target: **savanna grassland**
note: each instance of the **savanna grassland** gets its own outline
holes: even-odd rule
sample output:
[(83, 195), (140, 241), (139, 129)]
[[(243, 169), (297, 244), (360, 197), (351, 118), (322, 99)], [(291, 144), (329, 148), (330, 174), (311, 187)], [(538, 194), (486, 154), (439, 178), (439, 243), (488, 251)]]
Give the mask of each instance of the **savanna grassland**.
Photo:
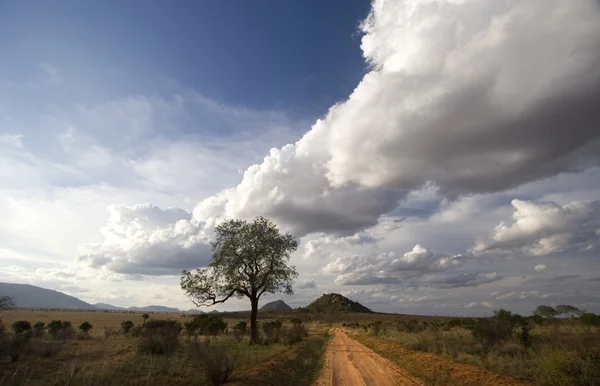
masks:
[[(150, 314), (146, 321), (140, 313), (24, 310), (0, 311), (3, 326), (0, 341), (0, 385), (205, 385), (234, 384), (309, 385), (318, 373), (322, 351), (327, 340), (326, 329), (306, 326), (298, 320), (277, 322), (266, 318), (261, 320), (261, 344), (249, 347), (248, 324), (243, 318), (223, 318), (217, 315), (200, 316), (171, 314)], [(20, 321), (29, 321), (30, 329), (23, 325), (24, 331), (12, 328)], [(86, 333), (79, 328), (86, 321), (92, 326)]]
[[(327, 351), (336, 349), (327, 345), (330, 329), (343, 330), (350, 337), (396, 365), (426, 385), (510, 385), (575, 386), (600, 385), (600, 332), (597, 315), (583, 313), (559, 317), (551, 315), (522, 317), (500, 309), (489, 318), (458, 318), (349, 312), (308, 312), (300, 310), (259, 314), (260, 345), (249, 346), (248, 313), (203, 315), (151, 314), (145, 321), (140, 313), (20, 310), (0, 312), (4, 327), (3, 339), (13, 339), (13, 346), (3, 349), (0, 367), (0, 385), (216, 385), (224, 383), (238, 385), (311, 385), (318, 377)], [(14, 330), (14, 323), (27, 320), (31, 326), (30, 332)], [(84, 321), (92, 325), (87, 333), (78, 328)], [(36, 326), (37, 322), (44, 323), (43, 333)], [(68, 326), (54, 322), (59, 320), (71, 322)]]

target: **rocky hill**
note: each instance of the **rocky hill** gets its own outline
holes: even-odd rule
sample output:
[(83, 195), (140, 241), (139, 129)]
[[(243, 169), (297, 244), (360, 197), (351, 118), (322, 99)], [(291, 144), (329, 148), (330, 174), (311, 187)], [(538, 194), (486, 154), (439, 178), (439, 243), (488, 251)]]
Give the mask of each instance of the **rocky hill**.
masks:
[(368, 313), (372, 313), (373, 311), (357, 302), (351, 300), (339, 294), (332, 293), (330, 294), (325, 294), (320, 297), (307, 306), (305, 309), (312, 312), (349, 312)]
[(259, 311), (263, 312), (284, 311), (289, 311), (293, 309), (283, 301), (281, 300), (275, 300), (277, 301), (270, 302), (263, 305), (259, 310)]

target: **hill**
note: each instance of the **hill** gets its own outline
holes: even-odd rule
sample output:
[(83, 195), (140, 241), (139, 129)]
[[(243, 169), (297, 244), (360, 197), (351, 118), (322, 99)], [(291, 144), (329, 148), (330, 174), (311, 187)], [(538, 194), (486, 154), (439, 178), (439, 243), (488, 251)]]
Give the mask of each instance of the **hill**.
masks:
[(283, 301), (281, 300), (275, 300), (277, 301), (270, 302), (263, 305), (259, 310), (259, 311), (263, 312), (284, 311), (289, 311), (293, 309)]
[(373, 313), (370, 309), (339, 294), (333, 293), (329, 294), (325, 294), (308, 305), (305, 309), (312, 312), (348, 312), (369, 313)]
[(15, 306), (23, 308), (66, 309), (95, 309), (94, 306), (74, 297), (57, 291), (26, 284), (6, 283), (0, 283), (0, 295), (12, 297)]

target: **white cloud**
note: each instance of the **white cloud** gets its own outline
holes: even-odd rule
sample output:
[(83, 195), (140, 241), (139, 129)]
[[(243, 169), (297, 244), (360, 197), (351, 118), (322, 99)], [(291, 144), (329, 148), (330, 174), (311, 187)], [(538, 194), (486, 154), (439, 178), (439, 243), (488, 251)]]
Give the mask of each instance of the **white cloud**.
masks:
[(587, 201), (573, 202), (561, 206), (553, 202), (540, 202), (513, 200), (512, 205), (515, 210), (512, 216), (512, 224), (501, 223), (495, 227), (489, 239), (478, 241), (473, 250), (477, 252), (498, 251), (502, 252), (523, 251), (532, 255), (539, 256), (571, 249), (586, 250), (596, 246), (600, 238), (598, 232), (600, 228), (600, 201)]
[(118, 273), (168, 274), (178, 274), (181, 270), (207, 265), (211, 257), (210, 241), (215, 224), (215, 219), (204, 222), (197, 222), (189, 212), (176, 208), (161, 209), (149, 204), (130, 207), (126, 206), (111, 207), (109, 221), (102, 231), (106, 240), (101, 244), (90, 244), (83, 246), (79, 261), (84, 262), (95, 268), (106, 267), (110, 270)]
[(397, 256), (394, 252), (381, 253), (375, 256), (368, 256), (360, 255), (339, 257), (325, 266), (322, 271), (325, 275), (337, 275), (335, 282), (341, 285), (400, 284), (405, 280), (418, 278), (429, 273), (445, 271), (460, 266), (464, 257), (440, 253), (429, 250), (417, 244), (411, 251), (405, 253), (401, 256)]
[(543, 271), (547, 268), (547, 266), (543, 264), (539, 264), (534, 267), (534, 270), (538, 272)]

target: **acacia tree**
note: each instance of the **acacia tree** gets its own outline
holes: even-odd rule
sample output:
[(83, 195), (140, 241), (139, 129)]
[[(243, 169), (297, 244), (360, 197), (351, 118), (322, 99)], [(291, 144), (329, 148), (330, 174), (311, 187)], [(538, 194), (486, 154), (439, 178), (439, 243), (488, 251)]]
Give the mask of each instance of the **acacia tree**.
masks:
[(241, 298), (249, 297), (251, 305), (251, 317), (250, 321), (251, 339), (250, 344), (258, 344), (257, 310), (260, 297), (265, 293), (282, 292), (289, 295), (293, 294), (292, 280), (298, 276), (294, 266), (288, 265), (290, 254), (298, 248), (298, 242), (290, 233), (281, 234), (274, 223), (261, 216), (250, 222), (242, 220), (230, 220), (222, 223), (215, 228), (216, 240), (212, 243), (213, 261), (208, 267), (197, 269), (194, 273), (184, 270), (181, 277), (181, 287), (197, 307), (213, 305), (224, 302), (233, 297)]

